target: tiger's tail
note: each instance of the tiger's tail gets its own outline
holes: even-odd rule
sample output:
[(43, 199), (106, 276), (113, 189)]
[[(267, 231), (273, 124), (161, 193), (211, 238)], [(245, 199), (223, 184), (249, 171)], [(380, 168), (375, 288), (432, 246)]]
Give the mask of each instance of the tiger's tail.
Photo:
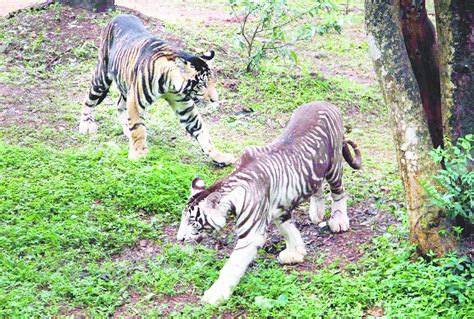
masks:
[(85, 100), (86, 106), (93, 107), (99, 104), (104, 100), (108, 93), (112, 80), (108, 75), (109, 61), (109, 56), (110, 46), (112, 42), (113, 38), (113, 28), (114, 26), (112, 22), (109, 22), (106, 26), (102, 32), (101, 38), (101, 42), (98, 54), (97, 64), (92, 78), (89, 93)]
[[(342, 153), (344, 158), (351, 168), (356, 169), (360, 169), (361, 167), (362, 162), (361, 153), (356, 143), (351, 140), (347, 139), (343, 141)], [(351, 146), (354, 151), (355, 155), (355, 159), (352, 155), (349, 148), (349, 144)]]

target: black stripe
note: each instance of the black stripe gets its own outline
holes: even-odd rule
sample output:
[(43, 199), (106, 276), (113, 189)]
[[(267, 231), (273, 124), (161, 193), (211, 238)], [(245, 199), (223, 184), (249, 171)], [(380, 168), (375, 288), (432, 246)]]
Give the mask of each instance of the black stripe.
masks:
[(177, 102), (186, 102), (190, 101), (191, 98), (187, 95), (182, 98), (176, 101)]
[(196, 131), (202, 130), (201, 129), (202, 127), (201, 122), (198, 122), (197, 124)]
[(200, 125), (195, 125), (191, 128), (188, 128), (188, 132), (193, 136), (195, 135), (193, 134), (197, 131), (199, 131), (200, 127), (197, 127)]
[(137, 94), (137, 100), (140, 107), (144, 110), (145, 110), (145, 105), (143, 103), (141, 98), (139, 94)]
[(94, 101), (100, 98), (101, 96), (102, 95), (97, 95), (91, 92), (89, 94), (89, 100)]
[(290, 219), (291, 217), (291, 213), (288, 211), (287, 210), (284, 214), (279, 217), (279, 219), (281, 222), (282, 223), (283, 223)]
[(251, 214), (247, 214), (247, 216), (242, 220), (238, 222), (237, 227), (239, 228), (243, 226), (243, 224), (244, 224), (248, 221), (251, 216)]
[(242, 239), (246, 237), (255, 226), (257, 223), (254, 222), (251, 227), (246, 230), (243, 234), (239, 235), (239, 239)]
[[(194, 122), (198, 115), (196, 113), (195, 115), (188, 119), (182, 119), (180, 121), (181, 123), (190, 123)], [(183, 120), (185, 121), (183, 122), (182, 120)]]
[(254, 243), (252, 242), (247, 243), (245, 246), (243, 246), (239, 247), (234, 249), (234, 251), (241, 249), (242, 249), (246, 248), (252, 244)]
[(187, 108), (182, 111), (176, 111), (178, 115), (183, 116), (193, 110), (194, 106), (193, 104), (192, 106), (191, 106)]
[(165, 90), (164, 87), (165, 78), (164, 74), (162, 74), (159, 79), (158, 81), (159, 87), (159, 93), (163, 94)]
[(134, 124), (131, 128), (128, 129), (131, 131), (136, 129), (141, 125), (145, 126), (144, 125), (144, 123), (138, 123)]
[(146, 85), (146, 81), (145, 77), (142, 77), (143, 92), (145, 96), (145, 98), (149, 105), (151, 105), (153, 101), (153, 99), (150, 95)]
[(104, 100), (108, 93), (108, 88), (99, 98), (97, 102), (97, 104), (99, 104)]
[(153, 95), (153, 87), (154, 73), (154, 65), (153, 61), (149, 63), (148, 71), (149, 69), (148, 79), (149, 87), (152, 92), (151, 92)]

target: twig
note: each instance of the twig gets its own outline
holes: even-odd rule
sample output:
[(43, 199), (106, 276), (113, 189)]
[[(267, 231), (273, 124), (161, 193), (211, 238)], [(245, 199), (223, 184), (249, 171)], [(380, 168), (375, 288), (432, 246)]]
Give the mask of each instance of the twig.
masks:
[(71, 47), (64, 51), (48, 62), (45, 66), (45, 70), (46, 70), (55, 62), (61, 59), (66, 53), (70, 52), (73, 48), (74, 47)]

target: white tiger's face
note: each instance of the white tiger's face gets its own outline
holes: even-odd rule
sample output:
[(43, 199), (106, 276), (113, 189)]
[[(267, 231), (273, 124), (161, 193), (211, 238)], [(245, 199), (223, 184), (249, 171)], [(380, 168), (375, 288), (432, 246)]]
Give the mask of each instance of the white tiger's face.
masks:
[(182, 213), (181, 221), (177, 236), (178, 241), (194, 241), (199, 242), (210, 233), (221, 230), (224, 226), (226, 221), (219, 209), (219, 205), (221, 197), (220, 193), (216, 192), (210, 192), (206, 190), (204, 182), (201, 179), (197, 178), (193, 180), (191, 188), (191, 196), (186, 207), (185, 208)]

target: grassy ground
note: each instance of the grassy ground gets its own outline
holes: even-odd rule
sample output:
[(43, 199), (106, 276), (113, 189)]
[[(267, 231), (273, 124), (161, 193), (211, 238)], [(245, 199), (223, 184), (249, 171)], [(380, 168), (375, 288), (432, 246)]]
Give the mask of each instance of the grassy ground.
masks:
[(215, 67), (219, 75), (222, 110), (202, 110), (218, 147), (238, 155), (245, 146), (266, 143), (279, 134), (295, 107), (311, 100), (328, 100), (338, 105), (343, 111), (349, 137), (357, 141), (363, 151), (364, 167), (360, 172), (346, 169), (345, 180), (350, 196), (352, 230), (346, 234), (332, 235), (309, 223), (304, 207), (294, 215), (311, 252), (304, 264), (292, 267), (278, 265), (275, 258), (284, 245), (281, 237), (271, 229), (268, 242), (228, 303), (217, 308), (199, 303), (199, 297), (214, 281), (232, 248), (233, 236), (231, 231), (202, 245), (186, 246), (175, 243), (176, 229), (192, 177), (199, 175), (210, 183), (230, 172), (231, 168), (217, 169), (202, 155), (196, 142), (188, 138), (167, 105), (160, 101), (148, 114), (150, 154), (145, 160), (127, 161), (127, 144), (115, 116), (115, 101), (119, 94), (115, 89), (98, 109), (99, 133), (93, 137), (77, 134), (80, 104), (94, 66), (100, 29), (118, 11), (96, 14), (55, 5), (45, 10), (20, 13), (9, 19), (0, 20), (0, 42), (7, 47), (0, 57), (0, 242), (0, 317), (21, 317), (63, 315), (112, 316), (154, 316), (168, 315), (188, 317), (223, 316), (380, 317), (424, 317), (469, 318), (474, 316), (472, 266), (454, 256), (428, 263), (416, 259), (407, 239), (401, 184), (398, 178), (386, 110), (374, 81), (363, 35), (361, 2), (351, 1), (354, 7), (345, 17), (342, 34), (321, 36), (298, 50), (302, 62), (298, 66), (279, 60), (266, 63), (260, 74), (244, 74), (240, 52), (231, 43), (237, 26), (231, 22), (184, 19), (179, 23), (145, 18), (150, 29), (161, 37), (190, 51), (217, 48)]

